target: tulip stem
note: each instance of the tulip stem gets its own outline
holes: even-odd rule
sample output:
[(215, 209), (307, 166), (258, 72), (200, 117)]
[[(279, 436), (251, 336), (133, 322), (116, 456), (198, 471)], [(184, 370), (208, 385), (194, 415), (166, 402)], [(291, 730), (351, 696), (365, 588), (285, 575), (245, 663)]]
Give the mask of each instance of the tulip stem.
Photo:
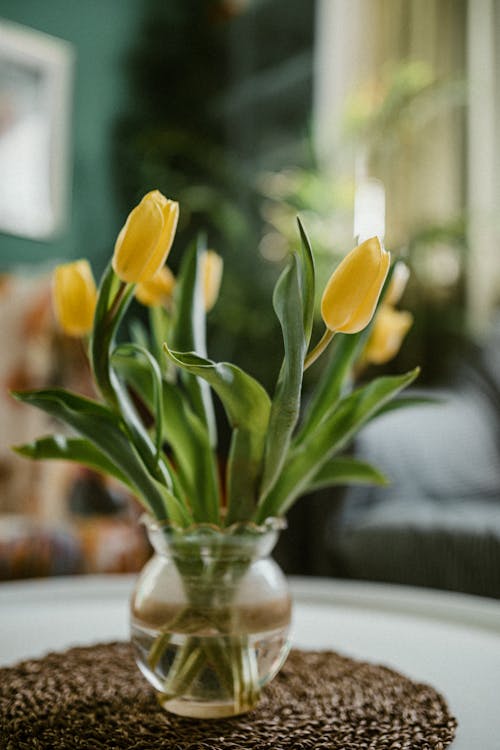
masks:
[(109, 320), (112, 320), (115, 315), (128, 285), (125, 281), (120, 281), (120, 285), (114, 298), (111, 306), (107, 314)]
[(336, 332), (326, 328), (326, 329), (322, 337), (318, 343), (307, 355), (304, 362), (304, 371), (314, 363), (326, 349), (333, 338)]

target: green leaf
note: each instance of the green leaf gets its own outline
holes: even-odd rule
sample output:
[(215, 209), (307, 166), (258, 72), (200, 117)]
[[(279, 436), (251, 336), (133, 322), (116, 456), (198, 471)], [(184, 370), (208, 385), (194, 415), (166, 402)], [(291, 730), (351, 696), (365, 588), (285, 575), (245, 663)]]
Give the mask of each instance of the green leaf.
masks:
[(188, 525), (192, 520), (186, 510), (168, 489), (150, 475), (134, 446), (124, 423), (111, 409), (99, 403), (61, 389), (46, 389), (13, 393), (14, 398), (37, 407), (54, 417), (60, 419), (97, 446), (120, 470), (129, 480), (148, 509), (156, 518), (162, 520), (168, 517), (172, 522), (182, 525)]
[(147, 349), (150, 349), (150, 344), (149, 333), (146, 327), (142, 322), (137, 319), (133, 319), (130, 324), (130, 333), (133, 343), (137, 344)]
[(127, 428), (131, 440), (152, 477), (172, 490), (173, 481), (170, 471), (159, 450), (159, 442), (161, 438), (161, 432), (157, 433), (157, 440), (155, 445), (137, 412), (136, 407), (126, 387), (120, 380), (116, 372), (111, 368), (111, 378), (117, 401), (116, 410), (121, 416)]
[(152, 344), (152, 350), (160, 366), (163, 370), (167, 362), (162, 348), (163, 342), (169, 338), (169, 332), (171, 321), (171, 317), (165, 308), (161, 306), (153, 306), (148, 309)]
[(235, 521), (248, 519), (256, 506), (259, 481), (261, 477), (266, 432), (268, 427), (271, 405), (270, 399), (264, 388), (254, 379), (239, 368), (229, 363), (215, 363), (192, 353), (172, 352), (165, 343), (164, 348), (169, 358), (179, 367), (194, 375), (202, 378), (210, 384), (221, 400), (233, 430), (227, 476), (228, 510), (226, 520), (228, 524)]
[(206, 427), (192, 410), (177, 387), (164, 381), (164, 435), (179, 463), (179, 469), (183, 477), (195, 521), (220, 524), (220, 501), (216, 460)]
[(330, 458), (315, 475), (308, 485), (307, 491), (316, 490), (336, 485), (344, 485), (355, 484), (359, 485), (370, 484), (382, 486), (386, 486), (388, 483), (387, 477), (375, 467), (368, 463), (352, 457), (341, 457)]
[(150, 352), (142, 346), (132, 343), (125, 343), (116, 347), (113, 353), (113, 358), (115, 353), (125, 358), (130, 357), (134, 358), (138, 356), (142, 357), (146, 365), (151, 385), (152, 399), (151, 407), (155, 420), (155, 436), (156, 434), (155, 446), (156, 452), (155, 457), (156, 465), (159, 462), (161, 453), (162, 444), (163, 402), (163, 398), (162, 377), (159, 364)]
[[(352, 370), (369, 336), (374, 322), (374, 317), (369, 325), (363, 330), (356, 334), (337, 334), (330, 350), (330, 358), (322, 374), (306, 411), (303, 422), (294, 442), (297, 445), (310, 437), (314, 432), (317, 426), (335, 410), (349, 381)], [(394, 265), (392, 265), (387, 275), (377, 306), (377, 311), (381, 304), (389, 287), (394, 269)]]
[(323, 419), (337, 407), (347, 380), (365, 339), (364, 332), (352, 335), (342, 334), (337, 334), (331, 348), (330, 357), (306, 411), (300, 430), (294, 442), (299, 444), (309, 438)]
[[(202, 254), (206, 249), (205, 237), (200, 235), (184, 257), (180, 270), (174, 292), (174, 314), (170, 330), (170, 342), (173, 348), (180, 351), (196, 351), (201, 357), (206, 357), (206, 318), (204, 300), (203, 280), (201, 274), (201, 260)], [(208, 384), (200, 380), (189, 372), (183, 371), (183, 380), (189, 395), (193, 409), (207, 427), (211, 443), (215, 447), (217, 440), (216, 424), (211, 393)]]
[(27, 444), (11, 447), (14, 451), (20, 455), (36, 460), (50, 459), (72, 461), (113, 477), (121, 482), (135, 493), (135, 489), (130, 480), (107, 456), (88, 440), (81, 438), (71, 438), (58, 434), (39, 438)]
[(90, 341), (90, 359), (95, 381), (104, 399), (112, 405), (116, 405), (117, 398), (112, 380), (112, 371), (110, 365), (110, 358), (116, 332), (131, 301), (134, 289), (134, 285), (128, 285), (121, 281), (115, 273), (110, 262), (103, 275), (99, 288), (93, 328)]
[[(217, 473), (214, 455), (210, 443), (206, 427), (191, 409), (177, 386), (164, 380), (162, 384), (163, 394), (163, 415), (162, 426), (163, 440), (170, 444), (175, 460), (176, 468), (185, 492), (190, 500), (190, 504), (195, 522), (209, 522), (218, 524), (220, 507)], [(146, 406), (152, 411), (154, 410), (154, 397), (151, 380), (144, 363), (127, 357), (123, 358), (118, 354), (113, 354), (113, 363), (122, 376), (144, 401)]]
[(297, 220), (301, 238), (301, 245), (298, 253), (292, 256), (288, 265), (276, 285), (273, 297), (273, 305), (282, 329), (284, 345), (284, 357), (273, 399), (265, 450), (264, 472), (260, 492), (260, 499), (266, 496), (276, 481), (287, 455), (293, 432), (299, 417), (305, 354), (309, 345), (313, 323), (315, 295), (315, 272), (313, 255), (309, 240), (299, 217)]
[(100, 285), (90, 345), (91, 363), (95, 380), (105, 401), (121, 414), (126, 423), (135, 446), (152, 476), (163, 485), (172, 486), (172, 480), (165, 462), (158, 460), (158, 453), (138, 415), (132, 402), (119, 380), (111, 365), (111, 359), (115, 335), (127, 308), (131, 301), (135, 286), (122, 282), (114, 272), (110, 262), (104, 273)]
[(303, 324), (306, 346), (308, 348), (310, 341), (314, 316), (315, 294), (315, 272), (314, 259), (310, 241), (299, 217), (297, 217), (297, 221), (301, 238), (301, 247), (298, 255), (300, 263), (300, 281), (302, 294), (304, 323)]
[(193, 352), (184, 352), (172, 351), (165, 342), (164, 349), (168, 357), (179, 367), (203, 379), (210, 384), (221, 400), (226, 410), (229, 420), (233, 426), (261, 432), (267, 429), (270, 410), (270, 400), (268, 394), (260, 383), (235, 365), (226, 362), (216, 363)]
[(343, 449), (365, 423), (378, 411), (416, 378), (419, 372), (417, 368), (405, 375), (380, 377), (342, 399), (335, 410), (318, 425), (313, 435), (292, 450), (281, 474), (280, 478), (266, 499), (259, 507), (256, 520), (260, 522), (270, 515), (282, 515), (301, 494), (324, 464), (336, 453)]
[(280, 372), (271, 409), (265, 451), (264, 469), (260, 492), (260, 498), (265, 497), (272, 487), (280, 473), (291, 441), (291, 437), (299, 416), (304, 359), (307, 346), (304, 333), (304, 321), (300, 273), (297, 256), (292, 255), (289, 263), (277, 282), (273, 297), (274, 308), (282, 329), (284, 345), (284, 358)]

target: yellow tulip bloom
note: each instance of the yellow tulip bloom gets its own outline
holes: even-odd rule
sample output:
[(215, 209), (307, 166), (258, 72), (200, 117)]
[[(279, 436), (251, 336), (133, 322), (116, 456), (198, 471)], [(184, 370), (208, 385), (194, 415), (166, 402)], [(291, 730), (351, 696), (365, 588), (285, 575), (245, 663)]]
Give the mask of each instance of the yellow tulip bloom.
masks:
[(411, 327), (413, 320), (413, 316), (408, 311), (399, 311), (388, 305), (383, 305), (378, 311), (374, 321), (373, 327), (363, 354), (363, 361), (378, 365), (386, 363), (394, 357), (398, 352), (405, 336)]
[(203, 286), (205, 310), (208, 312), (213, 308), (217, 300), (219, 293), (222, 279), (223, 267), (223, 260), (214, 250), (206, 250), (202, 257), (202, 270)]
[(179, 208), (178, 203), (167, 199), (157, 189), (146, 194), (139, 204), (131, 211), (116, 241), (112, 263), (115, 272), (121, 280), (130, 283), (138, 283), (150, 280), (163, 267), (171, 247), (175, 233), (179, 214)]
[(410, 271), (407, 265), (402, 261), (398, 261), (394, 267), (388, 288), (383, 300), (384, 305), (388, 305), (395, 306), (400, 300), (404, 292), (410, 275)]
[(327, 328), (332, 331), (351, 334), (359, 332), (367, 326), (373, 316), (390, 265), (390, 253), (385, 250), (376, 236), (367, 240), (355, 248), (343, 259), (330, 278), (324, 291), (321, 304), (321, 313)]
[(165, 304), (172, 296), (175, 285), (175, 278), (173, 273), (167, 266), (163, 266), (155, 275), (153, 278), (138, 284), (135, 290), (135, 296), (141, 304), (151, 307), (159, 306)]
[(87, 260), (80, 260), (55, 267), (53, 279), (53, 296), (55, 313), (60, 326), (65, 333), (74, 337), (80, 337), (90, 332), (92, 328), (97, 298), (97, 291), (91, 268)]

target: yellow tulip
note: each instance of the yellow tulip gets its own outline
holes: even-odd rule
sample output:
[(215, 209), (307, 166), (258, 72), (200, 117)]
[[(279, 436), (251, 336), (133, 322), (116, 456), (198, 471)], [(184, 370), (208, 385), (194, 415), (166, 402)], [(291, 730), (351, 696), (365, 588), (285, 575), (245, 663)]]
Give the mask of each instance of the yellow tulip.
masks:
[(223, 267), (223, 260), (214, 250), (206, 250), (202, 257), (202, 273), (205, 309), (208, 313), (214, 306), (218, 297), (222, 279)]
[(157, 189), (146, 194), (139, 204), (131, 211), (116, 241), (112, 263), (114, 271), (123, 282), (138, 283), (150, 280), (163, 267), (171, 247), (175, 233), (179, 214), (179, 208), (178, 203), (167, 199)]
[(383, 305), (378, 311), (374, 321), (373, 327), (363, 354), (363, 360), (366, 362), (379, 365), (387, 362), (393, 358), (398, 352), (405, 336), (409, 330), (413, 322), (413, 316), (408, 311), (399, 311), (388, 305)]
[(353, 250), (343, 259), (330, 278), (324, 291), (321, 304), (321, 311), (324, 322), (330, 331), (352, 334), (363, 330), (372, 318), (390, 265), (390, 253), (385, 250), (376, 236), (365, 241)]
[(384, 297), (383, 302), (386, 305), (395, 306), (400, 300), (404, 292), (410, 275), (410, 271), (407, 265), (402, 261), (398, 261), (394, 267), (388, 289)]
[(172, 296), (175, 285), (175, 278), (172, 272), (167, 266), (163, 266), (155, 275), (153, 278), (138, 284), (135, 290), (135, 295), (139, 302), (147, 306), (153, 307), (165, 304)]
[(60, 326), (65, 333), (74, 337), (80, 337), (90, 332), (92, 328), (97, 298), (97, 291), (91, 268), (87, 260), (79, 260), (74, 262), (57, 266), (54, 272), (53, 281), (53, 297), (56, 316)]

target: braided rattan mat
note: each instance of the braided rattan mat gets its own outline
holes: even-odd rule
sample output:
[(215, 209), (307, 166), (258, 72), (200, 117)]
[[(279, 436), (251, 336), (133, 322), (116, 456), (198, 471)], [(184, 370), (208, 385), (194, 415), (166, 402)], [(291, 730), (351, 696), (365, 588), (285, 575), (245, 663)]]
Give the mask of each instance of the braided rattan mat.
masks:
[(76, 648), (0, 670), (0, 747), (5, 750), (94, 750), (127, 748), (133, 750), (244, 750), (251, 747), (260, 750), (444, 750), (454, 737), (457, 722), (450, 714), (444, 699), (431, 687), (413, 682), (393, 670), (343, 657), (333, 652), (292, 651), (282, 671), (266, 689), (257, 709), (248, 714), (230, 719), (199, 721), (172, 716), (159, 707), (154, 693), (136, 668), (129, 644), (114, 643), (84, 648)]

